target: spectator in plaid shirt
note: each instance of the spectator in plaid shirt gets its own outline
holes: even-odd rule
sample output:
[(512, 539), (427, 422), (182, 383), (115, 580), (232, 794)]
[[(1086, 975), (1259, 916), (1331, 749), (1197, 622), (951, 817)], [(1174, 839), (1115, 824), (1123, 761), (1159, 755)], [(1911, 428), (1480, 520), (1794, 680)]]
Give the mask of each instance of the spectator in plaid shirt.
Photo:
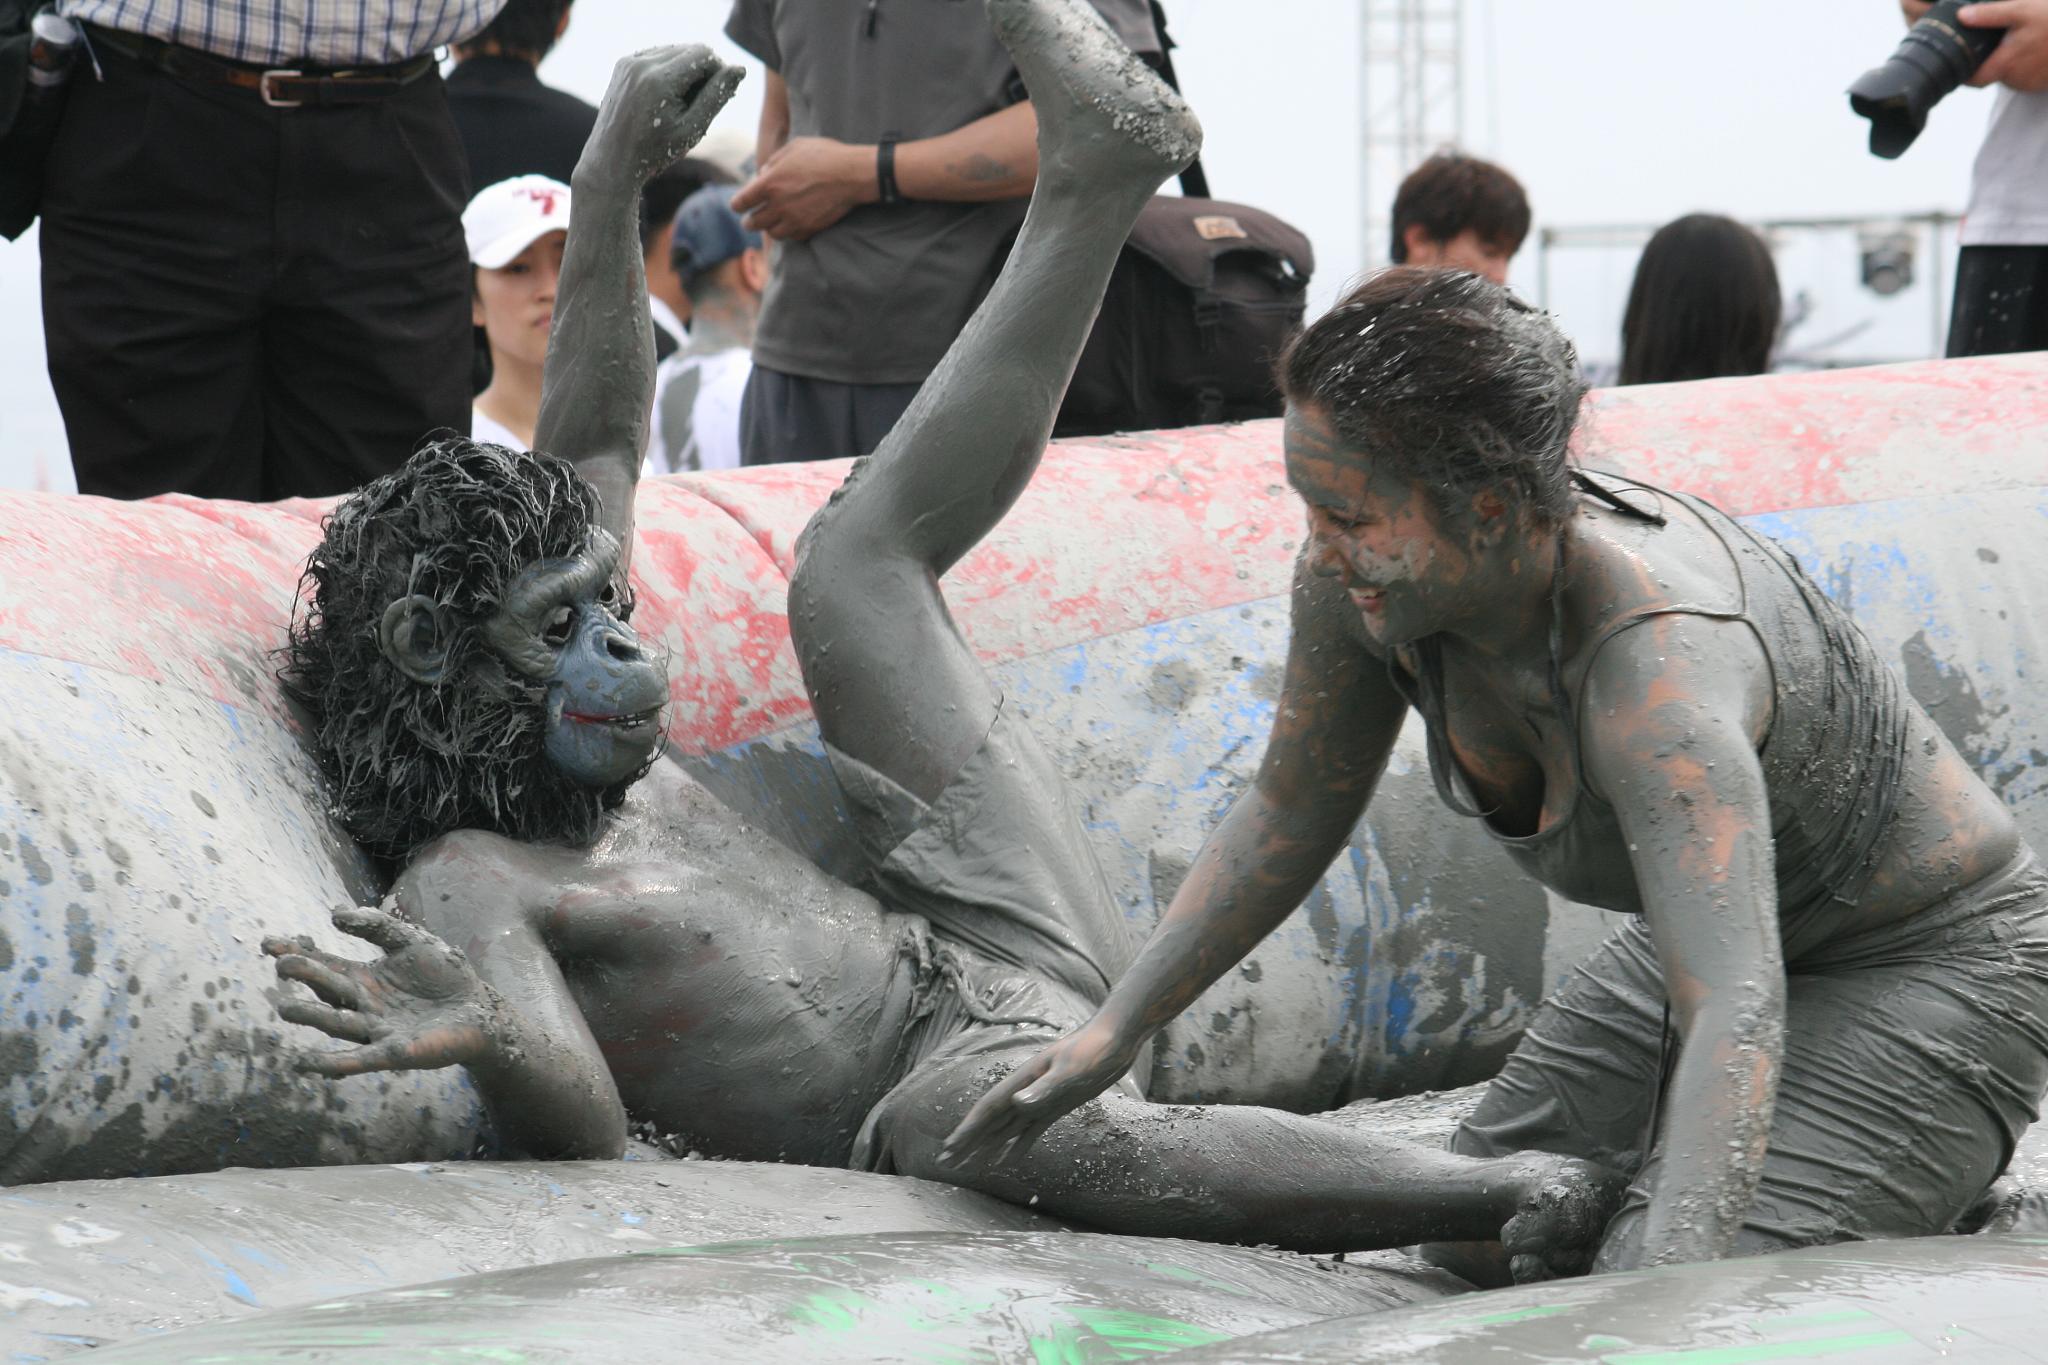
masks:
[(433, 52), (484, 28), (504, 0), (88, 0), (60, 0), (60, 12), (85, 27), (91, 54), (72, 81), (49, 164), (42, 213), (43, 310), (51, 378), (64, 415), (80, 491), (129, 498), (171, 491), (257, 500), (343, 492), (396, 466), (429, 429), (468, 427), (470, 402), (469, 268), (459, 216), (469, 196), (463, 154)]

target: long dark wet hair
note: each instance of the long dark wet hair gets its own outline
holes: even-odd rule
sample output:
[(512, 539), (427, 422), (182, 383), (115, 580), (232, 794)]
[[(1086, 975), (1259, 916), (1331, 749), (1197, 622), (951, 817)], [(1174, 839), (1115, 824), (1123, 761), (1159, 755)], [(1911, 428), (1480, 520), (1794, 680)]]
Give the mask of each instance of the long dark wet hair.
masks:
[(1782, 319), (1782, 292), (1770, 249), (1757, 233), (1727, 217), (1694, 213), (1665, 225), (1653, 235), (1640, 258), (1632, 284), (1622, 327), (1622, 355), (1619, 384), (1629, 385), (1760, 374), (1768, 369)]
[[(401, 860), (435, 837), (460, 829), (482, 829), (530, 842), (585, 843), (638, 776), (595, 792), (565, 779), (545, 756), (546, 688), (508, 668), (480, 634), (513, 578), (538, 559), (571, 557), (585, 549), (600, 506), (596, 493), (566, 460), (453, 437), (424, 444), (402, 468), (365, 486), (335, 508), (306, 567), (279, 677), (285, 691), (311, 713), (315, 754), (328, 783), (331, 812), (370, 853)], [(416, 593), (448, 607), (457, 624), (441, 683), (423, 684), (400, 672), (380, 648), (379, 625), (390, 603)], [(622, 590), (621, 619), (632, 607)]]
[(1278, 385), (1291, 404), (1314, 406), (1328, 417), (1345, 446), (1391, 465), (1426, 488), (1440, 512), (1454, 513), (1481, 490), (1495, 488), (1509, 495), (1541, 526), (1561, 525), (1573, 504), (1567, 451), (1585, 389), (1573, 347), (1550, 319), (1503, 288), (1465, 271), (1396, 266), (1371, 276), (1296, 338), (1278, 362)]

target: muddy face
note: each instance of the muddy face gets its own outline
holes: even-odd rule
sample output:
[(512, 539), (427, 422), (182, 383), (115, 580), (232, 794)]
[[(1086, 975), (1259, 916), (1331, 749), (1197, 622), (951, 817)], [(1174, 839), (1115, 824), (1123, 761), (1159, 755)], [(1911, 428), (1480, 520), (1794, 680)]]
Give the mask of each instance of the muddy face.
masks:
[(1473, 516), (1444, 515), (1418, 481), (1394, 473), (1388, 463), (1343, 447), (1328, 419), (1314, 407), (1292, 406), (1285, 423), (1285, 455), (1289, 481), (1307, 507), (1310, 567), (1320, 576), (1341, 579), (1369, 635), (1382, 646), (1398, 646), (1453, 627), (1484, 607), (1487, 506), (1495, 522), (1504, 518), (1496, 497), (1481, 494)]

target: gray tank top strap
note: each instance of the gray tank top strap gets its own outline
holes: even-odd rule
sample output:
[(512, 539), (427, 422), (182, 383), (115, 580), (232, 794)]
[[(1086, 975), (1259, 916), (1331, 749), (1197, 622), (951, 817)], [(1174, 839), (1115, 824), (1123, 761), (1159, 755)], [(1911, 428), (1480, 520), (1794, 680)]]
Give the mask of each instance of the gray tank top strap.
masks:
[[(1692, 513), (1694, 520), (1720, 544), (1734, 578), (1735, 596), (1732, 605), (1680, 601), (1654, 604), (1625, 610), (1603, 624), (1581, 651), (1588, 675), (1601, 650), (1613, 638), (1645, 622), (1664, 617), (1686, 615), (1725, 621), (1744, 621), (1757, 631), (1756, 623), (1751, 619), (1749, 585), (1740, 557), (1708, 505), (1691, 496), (1627, 480), (1624, 487), (1675, 501)], [(1551, 630), (1554, 699), (1564, 710), (1575, 762), (1579, 762), (1577, 713), (1562, 685), (1562, 618), (1560, 592), (1554, 588)], [(1574, 471), (1574, 484), (1614, 508), (1662, 527), (1669, 524), (1663, 513), (1649, 514), (1632, 506), (1583, 471)]]
[[(1491, 815), (1458, 791), (1462, 775), (1450, 752), (1444, 703), (1440, 639), (1433, 636), (1417, 641), (1409, 650), (1388, 652), (1388, 677), (1423, 718), (1432, 779), (1441, 800), (1454, 812), (1477, 819)], [(1662, 509), (1642, 507), (1625, 496), (1628, 491), (1642, 491), (1657, 497), (1677, 497), (1721, 542), (1737, 575), (1738, 601), (1734, 608), (1681, 603), (1656, 605), (1628, 612), (1605, 624), (1585, 652), (1589, 663), (1610, 638), (1648, 619), (1675, 614), (1693, 614), (1719, 619), (1740, 619), (1748, 602), (1737, 558), (1710, 519), (1700, 515), (1694, 500), (1612, 475), (1598, 477), (1575, 467), (1569, 474), (1574, 489), (1624, 516), (1659, 527), (1668, 524)], [(1563, 537), (1559, 538), (1550, 591), (1548, 682), (1551, 699), (1563, 725), (1574, 766), (1574, 780), (1584, 789), (1580, 728), (1575, 701), (1565, 684), (1562, 598), (1566, 583)], [(1616, 479), (1622, 489), (1611, 488), (1603, 479)], [(1412, 667), (1398, 656), (1413, 653)]]

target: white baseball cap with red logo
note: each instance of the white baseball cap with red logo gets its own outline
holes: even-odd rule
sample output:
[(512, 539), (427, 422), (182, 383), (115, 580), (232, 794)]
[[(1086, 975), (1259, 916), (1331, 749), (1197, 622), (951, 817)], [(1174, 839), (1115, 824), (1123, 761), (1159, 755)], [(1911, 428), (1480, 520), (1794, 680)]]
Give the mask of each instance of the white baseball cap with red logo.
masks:
[(479, 191), (464, 210), (462, 220), (469, 257), (474, 265), (488, 269), (501, 269), (546, 233), (569, 228), (571, 191), (567, 185), (543, 175), (524, 175), (495, 183)]

